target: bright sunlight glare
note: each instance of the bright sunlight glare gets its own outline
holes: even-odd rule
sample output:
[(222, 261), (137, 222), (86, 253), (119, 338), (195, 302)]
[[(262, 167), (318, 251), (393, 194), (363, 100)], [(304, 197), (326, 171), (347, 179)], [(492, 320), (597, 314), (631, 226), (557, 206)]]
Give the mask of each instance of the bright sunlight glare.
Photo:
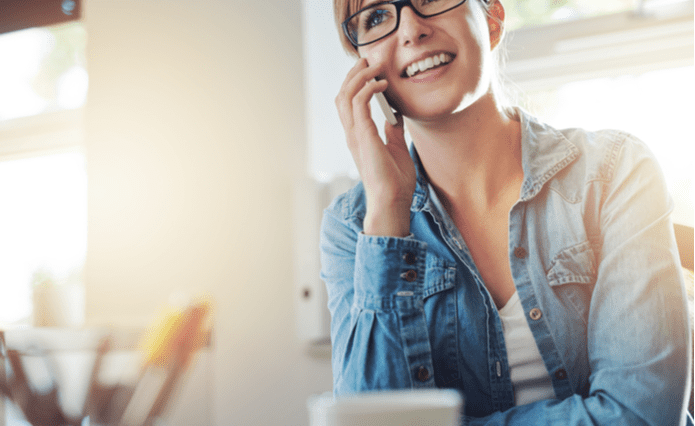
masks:
[(0, 324), (14, 323), (28, 319), (32, 312), (32, 276), (38, 270), (49, 273), (58, 284), (67, 279), (82, 268), (86, 252), (87, 230), (87, 182), (84, 155), (81, 151), (46, 156), (0, 162), (0, 203), (4, 206), (0, 211), (0, 286), (3, 295), (0, 299)]
[(0, 66), (0, 121), (35, 115), (55, 109), (74, 109), (82, 106), (86, 100), (87, 88), (87, 72), (83, 66), (75, 65), (60, 73), (55, 79), (46, 76), (46, 69), (57, 65), (51, 61), (61, 57), (60, 53), (51, 55), (56, 46), (57, 41), (55, 35), (47, 28), (30, 28), (0, 35), (0, 56), (2, 64), (11, 64), (12, 66)]
[(673, 215), (674, 222), (693, 227), (693, 214), (695, 194), (692, 182), (692, 173), (695, 156), (695, 139), (692, 129), (692, 121), (695, 116), (695, 105), (692, 100), (695, 93), (694, 66), (649, 72), (639, 75), (630, 75), (614, 78), (605, 78), (569, 83), (562, 86), (553, 94), (544, 93), (528, 94), (532, 110), (538, 110), (541, 117), (557, 128), (582, 127), (589, 130), (618, 129), (631, 133), (646, 143), (657, 157), (676, 205)]

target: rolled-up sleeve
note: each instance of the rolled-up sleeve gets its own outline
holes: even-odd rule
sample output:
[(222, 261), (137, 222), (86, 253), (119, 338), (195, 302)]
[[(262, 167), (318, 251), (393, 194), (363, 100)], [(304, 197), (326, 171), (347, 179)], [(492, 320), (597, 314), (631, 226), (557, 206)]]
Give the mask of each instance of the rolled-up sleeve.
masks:
[(321, 277), (326, 285), (328, 293), (328, 305), (331, 315), (332, 360), (334, 391), (336, 395), (384, 389), (399, 389), (434, 386), (432, 365), (426, 321), (423, 310), (423, 286), (425, 271), (427, 245), (414, 239), (368, 236), (362, 233), (359, 221), (342, 217), (337, 201), (324, 212), (321, 231)]

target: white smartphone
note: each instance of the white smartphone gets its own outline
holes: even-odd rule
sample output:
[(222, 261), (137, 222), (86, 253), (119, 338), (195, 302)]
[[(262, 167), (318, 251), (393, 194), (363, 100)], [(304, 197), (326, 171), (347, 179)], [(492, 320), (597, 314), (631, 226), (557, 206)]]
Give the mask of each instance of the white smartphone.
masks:
[(397, 125), (397, 120), (394, 114), (383, 93), (379, 92), (374, 95), (385, 116), (387, 121), (392, 125)]
[(385, 116), (386, 120), (392, 125), (397, 125), (397, 120), (390, 106), (383, 93), (379, 92), (374, 95), (375, 96), (382, 111)]

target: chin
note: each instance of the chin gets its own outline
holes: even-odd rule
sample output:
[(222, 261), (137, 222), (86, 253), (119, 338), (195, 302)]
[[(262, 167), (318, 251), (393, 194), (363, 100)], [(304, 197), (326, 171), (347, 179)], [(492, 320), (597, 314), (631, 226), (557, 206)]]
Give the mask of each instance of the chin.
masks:
[(415, 90), (409, 91), (405, 97), (401, 98), (394, 96), (388, 96), (390, 104), (405, 117), (415, 120), (424, 120), (428, 121), (447, 118), (466, 109), (478, 101), (485, 96), (486, 91), (482, 85), (474, 87), (461, 87), (451, 86), (444, 88), (439, 88), (430, 92), (423, 92), (419, 93)]
[(447, 118), (461, 109), (460, 107), (460, 103), (451, 101), (448, 102), (440, 98), (433, 97), (433, 99), (420, 101), (415, 108), (407, 108), (399, 109), (397, 110), (403, 114), (403, 116), (413, 120), (424, 121), (434, 121)]

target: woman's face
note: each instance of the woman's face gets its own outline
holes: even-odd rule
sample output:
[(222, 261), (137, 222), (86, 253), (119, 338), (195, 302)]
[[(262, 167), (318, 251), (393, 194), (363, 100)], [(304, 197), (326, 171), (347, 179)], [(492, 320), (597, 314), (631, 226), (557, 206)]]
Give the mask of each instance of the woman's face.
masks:
[[(380, 79), (386, 79), (389, 83), (386, 94), (392, 106), (405, 116), (417, 120), (431, 120), (464, 109), (490, 90), (491, 45), (487, 14), (478, 0), (469, 0), (462, 5), (443, 14), (425, 19), (416, 15), (410, 7), (404, 7), (401, 11), (401, 19), (397, 31), (382, 40), (359, 48), (359, 56), (367, 58), (370, 67), (381, 67)], [(426, 69), (430, 59), (434, 67), (421, 71), (415, 64), (423, 60)], [(366, 0), (361, 7), (367, 6), (376, 0)]]

